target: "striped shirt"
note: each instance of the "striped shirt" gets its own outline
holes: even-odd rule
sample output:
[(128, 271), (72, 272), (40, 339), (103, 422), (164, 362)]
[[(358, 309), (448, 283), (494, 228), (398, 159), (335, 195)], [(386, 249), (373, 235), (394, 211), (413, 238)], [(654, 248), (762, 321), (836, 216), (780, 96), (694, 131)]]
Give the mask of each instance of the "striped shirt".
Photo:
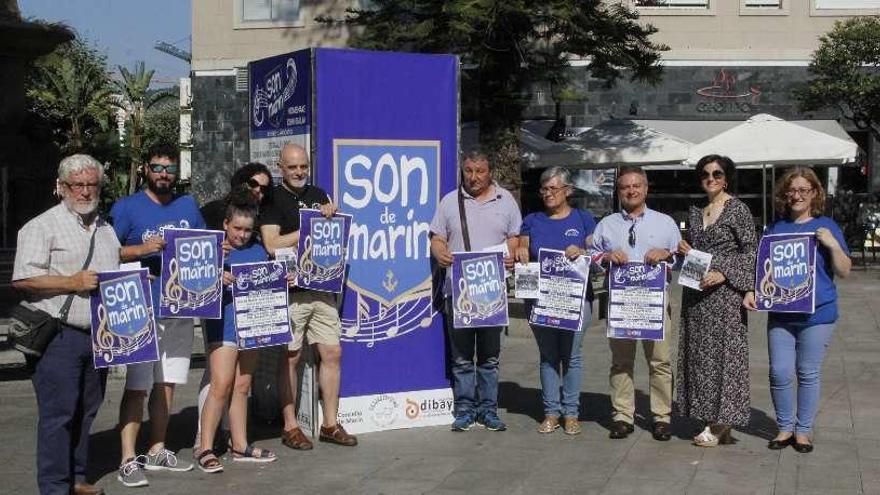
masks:
[[(89, 228), (83, 225), (81, 217), (61, 202), (28, 222), (19, 232), (12, 280), (16, 281), (42, 276), (69, 276), (81, 270), (88, 254), (92, 232), (97, 228), (94, 251), (88, 270), (99, 271), (118, 270), (120, 245), (112, 227), (99, 217)], [(89, 292), (80, 292), (73, 299), (67, 319), (69, 325), (84, 329), (90, 328)], [(27, 299), (38, 308), (57, 317), (68, 295), (47, 296), (30, 294)]]

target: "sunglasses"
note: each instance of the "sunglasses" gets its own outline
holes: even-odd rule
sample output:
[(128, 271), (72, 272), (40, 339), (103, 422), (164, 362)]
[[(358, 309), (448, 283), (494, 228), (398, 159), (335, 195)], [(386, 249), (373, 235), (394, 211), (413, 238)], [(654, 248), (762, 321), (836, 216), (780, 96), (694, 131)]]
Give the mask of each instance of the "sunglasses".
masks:
[(148, 166), (149, 170), (154, 173), (160, 173), (164, 172), (170, 175), (178, 175), (180, 168), (178, 164), (168, 164), (150, 163)]
[(699, 175), (701, 180), (706, 180), (711, 176), (713, 179), (718, 180), (724, 177), (725, 175), (724, 171), (720, 170), (716, 170), (710, 173), (704, 170), (702, 170)]
[(628, 234), (628, 243), (631, 248), (635, 248), (636, 242), (635, 223), (633, 223), (629, 229)]
[(256, 179), (252, 178), (246, 180), (246, 184), (249, 188), (254, 189), (258, 189), (264, 194), (268, 192), (271, 186), (267, 185), (263, 185), (259, 183)]

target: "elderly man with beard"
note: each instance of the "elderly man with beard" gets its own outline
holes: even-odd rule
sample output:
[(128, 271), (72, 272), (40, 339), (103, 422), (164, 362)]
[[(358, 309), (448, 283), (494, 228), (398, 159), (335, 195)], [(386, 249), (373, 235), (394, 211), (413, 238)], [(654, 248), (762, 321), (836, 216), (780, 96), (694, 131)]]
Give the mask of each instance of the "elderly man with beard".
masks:
[[(121, 462), (117, 479), (124, 485), (132, 487), (149, 485), (143, 469), (151, 471), (190, 471), (193, 464), (178, 459), (175, 454), (165, 448), (165, 439), (175, 386), (187, 382), (193, 339), (193, 320), (163, 318), (156, 320), (160, 361), (128, 365), (125, 389), (120, 405), (119, 424), (121, 440)], [(178, 150), (170, 145), (157, 145), (148, 150), (142, 172), (147, 184), (146, 189), (116, 201), (111, 210), (112, 222), (118, 238), (122, 244), (121, 257), (125, 262), (138, 261), (150, 271), (153, 306), (156, 316), (160, 292), (159, 281), (162, 250), (165, 244), (162, 233), (168, 228), (205, 229), (205, 224), (195, 199), (188, 195), (176, 195), (173, 191), (179, 177)], [(150, 389), (149, 410), (151, 425), (150, 447), (146, 455), (138, 456), (134, 450), (143, 415), (144, 398)]]
[(89, 155), (74, 155), (61, 160), (58, 171), (57, 194), (63, 199), (60, 203), (30, 221), (19, 231), (12, 283), (36, 307), (61, 320), (60, 330), (39, 359), (28, 358), (38, 405), (37, 476), (40, 494), (100, 495), (104, 491), (85, 482), (90, 428), (104, 396), (106, 373), (93, 368), (90, 334), (89, 292), (97, 287), (97, 271), (117, 270), (119, 262), (119, 244), (110, 225), (99, 217), (96, 210), (103, 180), (103, 166)]

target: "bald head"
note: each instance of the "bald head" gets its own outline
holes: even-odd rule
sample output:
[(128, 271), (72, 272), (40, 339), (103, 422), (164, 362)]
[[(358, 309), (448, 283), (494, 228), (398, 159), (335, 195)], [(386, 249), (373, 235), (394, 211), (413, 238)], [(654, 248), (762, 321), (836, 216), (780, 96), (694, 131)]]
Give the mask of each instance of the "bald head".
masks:
[(284, 182), (289, 188), (300, 189), (306, 186), (309, 175), (309, 158), (305, 149), (300, 145), (293, 143), (287, 143), (281, 148), (278, 166)]

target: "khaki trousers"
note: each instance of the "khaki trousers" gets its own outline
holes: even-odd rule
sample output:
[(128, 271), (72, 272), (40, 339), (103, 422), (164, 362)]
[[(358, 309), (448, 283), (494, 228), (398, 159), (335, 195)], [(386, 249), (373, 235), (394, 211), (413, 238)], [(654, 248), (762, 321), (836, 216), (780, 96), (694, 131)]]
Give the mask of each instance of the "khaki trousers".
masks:
[[(634, 398), (633, 369), (636, 352), (636, 340), (608, 338), (612, 356), (612, 365), (610, 369), (610, 392), (613, 411), (613, 420), (633, 424), (635, 408)], [(642, 340), (642, 345), (649, 369), (650, 399), (650, 407), (654, 422), (664, 422), (669, 423), (672, 403), (673, 378), (670, 357), (669, 334), (664, 341)]]

